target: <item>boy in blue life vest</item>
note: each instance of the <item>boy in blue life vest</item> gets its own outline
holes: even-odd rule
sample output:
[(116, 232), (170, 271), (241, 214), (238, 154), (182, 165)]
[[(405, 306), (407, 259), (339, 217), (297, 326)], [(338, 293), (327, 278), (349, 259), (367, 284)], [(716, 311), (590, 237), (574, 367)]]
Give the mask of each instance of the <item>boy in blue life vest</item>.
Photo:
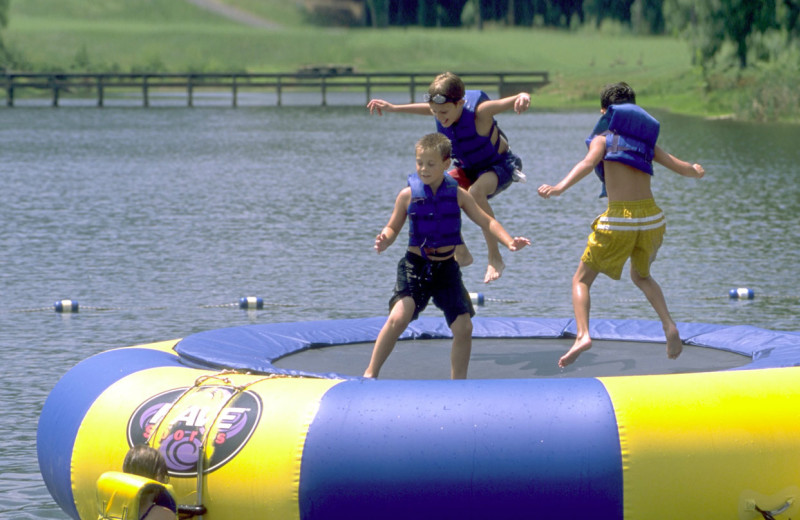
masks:
[(608, 209), (594, 220), (588, 242), (572, 281), (572, 296), (576, 322), (577, 335), (573, 345), (558, 363), (562, 368), (574, 362), (581, 353), (591, 348), (592, 342), (589, 332), (590, 287), (600, 272), (619, 281), (624, 263), (631, 258), (630, 277), (645, 295), (660, 319), (665, 333), (667, 354), (670, 359), (678, 358), (682, 350), (682, 342), (677, 328), (671, 317), (661, 288), (650, 274), (650, 266), (661, 244), (666, 227), (664, 215), (654, 201), (651, 186), (653, 160), (678, 174), (688, 177), (701, 178), (704, 174), (703, 166), (680, 160), (660, 148), (656, 143), (660, 127), (659, 122), (635, 104), (635, 92), (625, 82), (604, 87), (601, 96), (601, 117), (587, 141), (588, 152), (556, 186), (542, 184), (538, 189), (539, 195), (546, 199), (560, 194), (595, 170), (603, 183), (601, 196), (608, 196)]
[[(498, 126), (494, 116), (502, 112), (513, 110), (519, 114), (530, 108), (531, 96), (526, 92), (492, 101), (485, 92), (478, 90), (466, 90), (463, 81), (457, 75), (447, 72), (437, 76), (430, 85), (422, 103), (395, 105), (380, 99), (371, 99), (367, 106), (371, 113), (396, 112), (423, 115), (433, 115), (436, 120), (437, 131), (447, 136), (452, 143), (455, 168), (449, 172), (463, 188), (468, 190), (480, 207), (491, 216), (495, 216), (487, 199), (503, 191), (514, 181), (525, 181), (525, 176), (522, 172), (522, 161), (511, 152), (507, 138)], [(501, 276), (505, 266), (496, 240), (488, 231), (484, 230), (488, 256), (488, 265), (483, 283), (492, 282)], [(472, 258), (466, 246), (460, 245), (456, 252), (456, 257), (462, 267), (470, 265)]]
[(376, 340), (369, 365), (363, 377), (377, 378), (381, 368), (393, 349), (399, 336), (427, 305), (431, 297), (436, 306), (442, 310), (453, 335), (451, 355), (451, 379), (466, 379), (471, 350), (473, 306), (462, 279), (459, 265), (454, 258), (456, 245), (461, 244), (461, 210), (482, 229), (514, 252), (530, 244), (527, 238), (510, 236), (498, 221), (484, 212), (469, 193), (458, 185), (457, 181), (445, 173), (450, 164), (451, 144), (447, 137), (439, 133), (425, 135), (415, 146), (416, 160), (416, 173), (409, 176), (409, 185), (398, 194), (391, 217), (375, 240), (374, 249), (379, 253), (385, 250), (396, 240), (408, 216), (409, 222), (409, 240), (405, 256), (398, 263), (395, 289), (389, 303), (390, 313)]

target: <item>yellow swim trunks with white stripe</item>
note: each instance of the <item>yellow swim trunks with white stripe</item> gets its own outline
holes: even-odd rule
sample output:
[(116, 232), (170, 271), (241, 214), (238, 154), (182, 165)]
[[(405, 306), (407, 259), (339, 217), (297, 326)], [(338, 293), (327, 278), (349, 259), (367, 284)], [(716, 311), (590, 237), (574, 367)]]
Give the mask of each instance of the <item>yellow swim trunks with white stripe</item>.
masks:
[(587, 266), (616, 280), (620, 279), (622, 270), (627, 259), (631, 259), (632, 267), (643, 277), (648, 277), (650, 273), (650, 265), (655, 258), (666, 230), (666, 223), (664, 215), (653, 199), (635, 201), (621, 201), (609, 202), (608, 209), (594, 220), (586, 248), (581, 259)]

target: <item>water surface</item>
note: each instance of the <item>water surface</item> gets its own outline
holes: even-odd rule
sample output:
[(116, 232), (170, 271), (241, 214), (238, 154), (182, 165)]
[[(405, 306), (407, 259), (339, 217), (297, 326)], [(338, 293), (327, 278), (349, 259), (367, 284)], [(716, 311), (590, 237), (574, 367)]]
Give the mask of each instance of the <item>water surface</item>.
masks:
[[(68, 369), (91, 354), (115, 347), (182, 337), (203, 330), (254, 323), (384, 316), (402, 246), (396, 245), (379, 256), (372, 251), (373, 239), (389, 218), (395, 196), (413, 169), (413, 142), (432, 129), (432, 119), (394, 114), (373, 118), (361, 107), (156, 107), (60, 107), (21, 107), (0, 110), (0, 223), (0, 349), (3, 365), (0, 429), (0, 517), (11, 519), (66, 518), (51, 499), (39, 475), (35, 446), (37, 418), (48, 392)], [(800, 245), (800, 193), (796, 169), (800, 128), (699, 120), (657, 112), (662, 121), (661, 146), (682, 158), (704, 164), (708, 175), (702, 180), (685, 179), (657, 167), (653, 190), (668, 219), (668, 234), (652, 273), (663, 288), (676, 321), (750, 325), (785, 330), (800, 330), (797, 274)], [(485, 247), (478, 227), (467, 223), (464, 234), (477, 262), (463, 272), (468, 289), (508, 303), (491, 301), (478, 312), (486, 316), (571, 317), (570, 280), (584, 246), (591, 220), (605, 208), (595, 179), (584, 180), (560, 198), (545, 201), (535, 196), (538, 183), (558, 181), (585, 152), (583, 140), (599, 113), (533, 113), (501, 115), (500, 124), (524, 161), (529, 183), (514, 185), (493, 202), (497, 216), (512, 234), (531, 237), (534, 246), (506, 256), (507, 272), (496, 284), (483, 285)], [(615, 282), (601, 277), (593, 288), (593, 317), (656, 319), (651, 307), (629, 280)], [(267, 303), (263, 311), (240, 311), (235, 304), (242, 296), (262, 296)], [(67, 298), (78, 300), (82, 311), (73, 315), (54, 313), (52, 302)], [(747, 302), (730, 301), (726, 293), (733, 287), (753, 287), (757, 298)]]

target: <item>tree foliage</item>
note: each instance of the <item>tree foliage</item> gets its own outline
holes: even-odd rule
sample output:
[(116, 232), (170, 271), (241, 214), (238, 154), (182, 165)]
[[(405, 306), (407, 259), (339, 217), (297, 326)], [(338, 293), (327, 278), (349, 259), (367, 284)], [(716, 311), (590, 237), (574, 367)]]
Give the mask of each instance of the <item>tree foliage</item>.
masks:
[(630, 25), (631, 21), (631, 8), (634, 2), (633, 0), (584, 0), (584, 9), (594, 20), (596, 27), (600, 27), (604, 19), (615, 19), (625, 24)]
[(663, 34), (665, 31), (665, 21), (663, 11), (663, 0), (639, 0), (632, 5), (631, 10), (631, 16), (633, 24), (637, 29), (639, 33), (650, 34)]
[(668, 24), (677, 33), (687, 36), (693, 44), (697, 54), (695, 60), (700, 64), (705, 66), (717, 56), (726, 41), (734, 45), (740, 68), (745, 68), (748, 64), (748, 43), (753, 34), (760, 33), (777, 26), (776, 9), (776, 0), (664, 0), (664, 10)]
[(577, 16), (582, 24), (584, 20), (583, 5), (585, 0), (476, 0), (479, 5), (481, 19), (488, 21), (497, 21), (506, 23), (510, 25), (533, 26), (538, 21), (544, 26), (569, 28), (573, 15)]
[(779, 25), (785, 28), (789, 36), (796, 39), (800, 36), (800, 1), (796, 0), (783, 0), (781, 8), (781, 14), (778, 20)]
[[(0, 28), (7, 26), (8, 20), (8, 11), (10, 0), (0, 0)], [(3, 42), (2, 38), (2, 34), (0, 34), (0, 67), (5, 69), (7, 61), (7, 54)]]
[(606, 20), (618, 21), (626, 25), (632, 25), (634, 15), (637, 23), (644, 28), (638, 31), (650, 34), (661, 34), (664, 30), (664, 21), (662, 8), (663, 0), (365, 0), (368, 8), (371, 25), (378, 27), (419, 25), (429, 27), (444, 26), (453, 27), (462, 26), (466, 13), (477, 25), (485, 21), (514, 26), (542, 26), (560, 28), (570, 28), (574, 23), (583, 24), (589, 19), (598, 27)]
[(740, 69), (748, 67), (754, 39), (776, 27), (786, 33), (789, 44), (800, 39), (800, 0), (365, 0), (370, 13), (369, 18), (375, 27), (417, 25), (427, 27), (458, 27), (465, 23), (482, 28), (485, 21), (512, 26), (540, 26), (566, 29), (589, 23), (600, 29), (606, 21), (616, 22), (639, 34), (661, 34), (668, 33), (686, 38), (693, 45), (695, 63), (704, 67), (712, 65), (727, 43), (731, 44)]

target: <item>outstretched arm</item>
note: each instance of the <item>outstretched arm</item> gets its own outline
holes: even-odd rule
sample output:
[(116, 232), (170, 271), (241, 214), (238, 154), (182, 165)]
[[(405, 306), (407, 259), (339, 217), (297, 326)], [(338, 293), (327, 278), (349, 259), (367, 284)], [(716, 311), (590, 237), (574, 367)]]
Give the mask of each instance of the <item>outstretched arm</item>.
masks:
[(656, 162), (677, 173), (684, 176), (696, 178), (702, 178), (704, 175), (704, 168), (698, 164), (691, 164), (675, 157), (662, 149), (657, 144), (655, 148), (654, 159)]
[(479, 207), (472, 196), (462, 188), (458, 188), (458, 202), (460, 207), (469, 218), (484, 230), (488, 229), (495, 238), (512, 252), (517, 251), (530, 244), (530, 240), (524, 237), (511, 237), (497, 220), (492, 217)]
[(480, 103), (476, 109), (476, 117), (483, 118), (490, 118), (502, 112), (508, 111), (513, 109), (517, 114), (520, 114), (528, 109), (531, 103), (531, 97), (529, 93), (522, 92), (518, 94), (495, 100), (488, 100)]
[(373, 99), (368, 102), (367, 107), (372, 115), (377, 112), (378, 116), (383, 115), (383, 112), (394, 112), (407, 113), (421, 115), (431, 115), (430, 107), (428, 103), (416, 103), (397, 105), (393, 104), (381, 99)]
[(606, 139), (604, 135), (594, 137), (590, 144), (589, 150), (584, 158), (574, 166), (570, 172), (555, 186), (544, 184), (538, 188), (538, 194), (545, 199), (561, 194), (593, 171), (605, 155)]
[(388, 248), (396, 239), (405, 222), (407, 215), (407, 210), (411, 197), (411, 189), (406, 187), (399, 193), (395, 203), (393, 212), (388, 223), (376, 237), (374, 247), (377, 253), (380, 253)]

